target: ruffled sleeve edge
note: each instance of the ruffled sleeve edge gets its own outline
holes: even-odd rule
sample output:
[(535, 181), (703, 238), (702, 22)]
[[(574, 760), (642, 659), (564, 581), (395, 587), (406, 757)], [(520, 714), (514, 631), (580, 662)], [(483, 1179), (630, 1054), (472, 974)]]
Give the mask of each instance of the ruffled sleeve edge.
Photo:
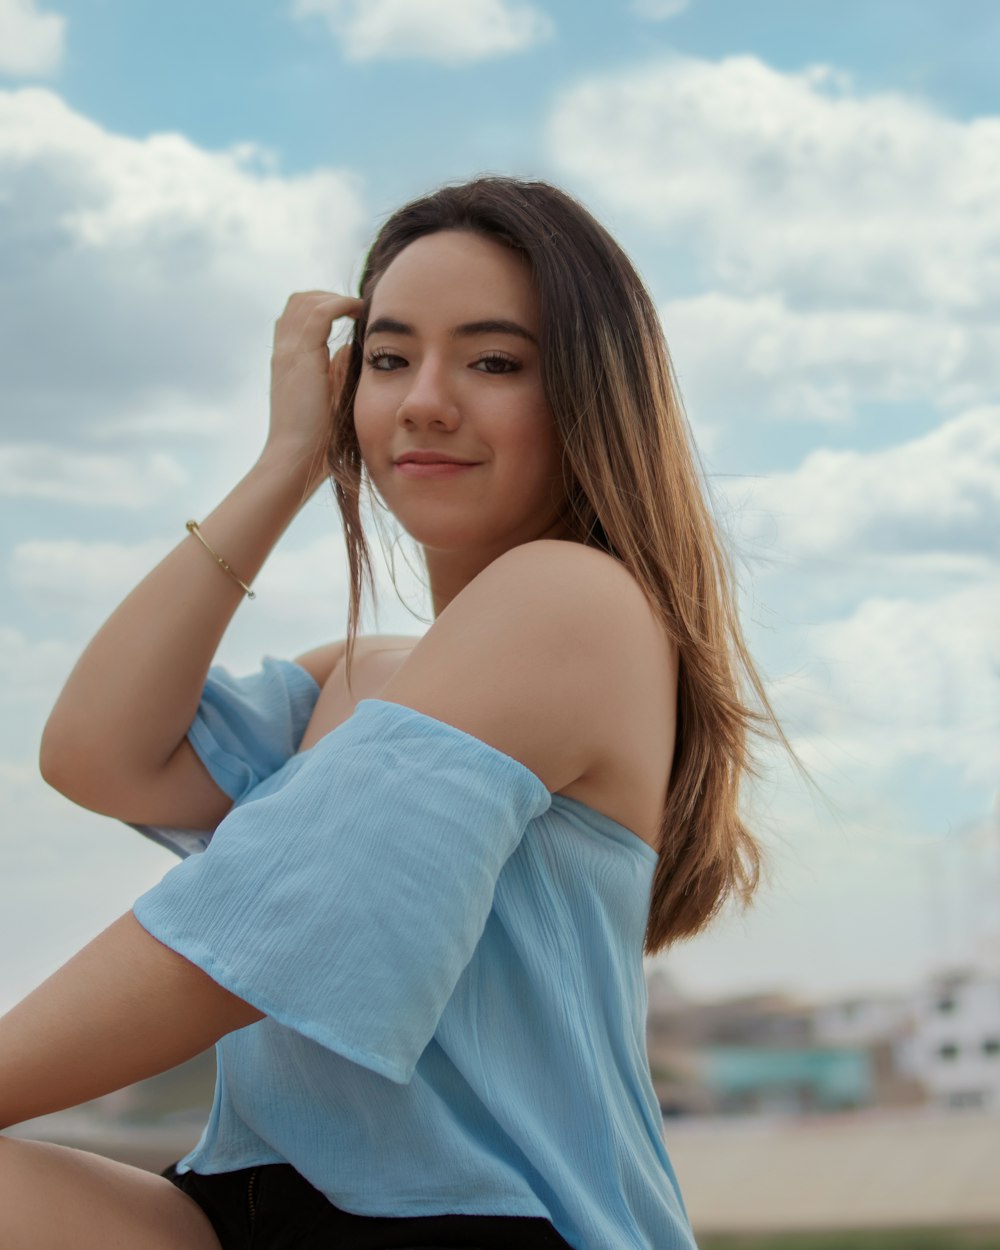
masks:
[(194, 964), (220, 986), (249, 1004), (277, 1023), (293, 1030), (349, 1060), (400, 1085), (406, 1085), (412, 1078), (417, 1063), (401, 1064), (374, 1052), (361, 1049), (345, 1042), (334, 1030), (288, 1011), (246, 985), (219, 962), (213, 952), (202, 944), (187, 937), (160, 936), (155, 922), (144, 916), (143, 900), (141, 896), (133, 906), (132, 913), (143, 928), (159, 942)]
[[(232, 801), (237, 802), (255, 783), (255, 773), (246, 760), (230, 753), (220, 746), (209, 726), (196, 716), (186, 736), (198, 757), (215, 782)], [(309, 672), (294, 661), (286, 658), (264, 655), (261, 664), (261, 671), (266, 673), (270, 667), (282, 671), (294, 725), (293, 736), (296, 744), (301, 738), (321, 688)]]
[[(235, 805), (254, 784), (254, 772), (246, 761), (229, 753), (219, 746), (210, 728), (196, 715), (185, 736), (211, 778)], [(266, 655), (262, 659), (262, 670), (274, 665), (284, 670), (285, 684), (293, 717), (295, 745), (300, 741), (321, 689), (311, 673), (293, 660)], [(123, 821), (126, 826), (183, 859), (205, 850), (213, 835), (210, 831)]]

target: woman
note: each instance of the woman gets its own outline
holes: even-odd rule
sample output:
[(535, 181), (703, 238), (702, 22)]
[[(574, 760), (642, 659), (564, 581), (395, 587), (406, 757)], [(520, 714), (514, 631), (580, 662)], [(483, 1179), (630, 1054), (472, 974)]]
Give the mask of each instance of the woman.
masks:
[[(79, 804), (135, 825), (191, 855), (0, 1023), (0, 1126), (79, 1103), (174, 1066), (217, 1042), (218, 1082), (211, 1118), (197, 1147), (159, 1178), (93, 1155), (40, 1143), (0, 1139), (0, 1239), (5, 1247), (234, 1250), (238, 1247), (571, 1246), (578, 1250), (680, 1250), (695, 1244), (662, 1136), (645, 1053), (642, 957), (701, 930), (732, 892), (748, 901), (759, 879), (760, 851), (737, 811), (749, 731), (768, 721), (787, 747), (739, 634), (729, 568), (707, 509), (654, 307), (626, 256), (581, 205), (548, 184), (487, 177), (410, 203), (389, 220), (371, 248), (357, 299), (316, 290), (293, 296), (275, 327), (270, 432), (259, 460), (225, 500), (134, 589), (85, 649), (47, 723), (40, 756), (44, 778)], [(238, 680), (210, 663), (238, 603), (285, 527), (326, 476), (333, 478), (352, 570), (348, 638)], [(364, 580), (373, 585), (359, 508), (366, 481), (425, 555), (435, 619), (422, 639), (356, 639)], [(353, 341), (329, 358), (332, 325), (353, 318)], [(751, 712), (740, 693), (741, 669), (765, 711)]]

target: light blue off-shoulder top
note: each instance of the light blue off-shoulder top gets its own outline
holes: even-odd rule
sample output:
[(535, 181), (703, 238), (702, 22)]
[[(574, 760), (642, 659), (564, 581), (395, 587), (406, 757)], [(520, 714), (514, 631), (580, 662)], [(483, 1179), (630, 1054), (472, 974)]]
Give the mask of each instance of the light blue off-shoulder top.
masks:
[(363, 1215), (416, 1216), (448, 1213), (545, 1217), (575, 1250), (693, 1250), (695, 1243), (667, 1150), (645, 1048), (646, 994), (641, 955), (656, 853), (626, 827), (567, 796), (553, 795), (528, 767), (463, 731), (392, 701), (363, 699), (350, 718), (306, 751), (296, 753), (320, 689), (309, 673), (291, 661), (266, 657), (259, 672), (236, 678), (220, 665), (211, 668), (188, 740), (233, 806), (213, 834), (135, 826), (184, 857), (133, 908), (144, 928), (265, 1014), (264, 1019), (220, 1039), (214, 1103), (202, 1137), (177, 1170), (212, 1173), (287, 1161), (340, 1208)]

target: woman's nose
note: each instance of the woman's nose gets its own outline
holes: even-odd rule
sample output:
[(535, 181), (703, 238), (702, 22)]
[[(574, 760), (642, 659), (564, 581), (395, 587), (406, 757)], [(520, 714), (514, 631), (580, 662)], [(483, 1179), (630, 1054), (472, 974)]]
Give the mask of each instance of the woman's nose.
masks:
[(459, 412), (448, 386), (444, 370), (428, 359), (412, 374), (412, 381), (398, 409), (399, 420), (421, 423), (434, 421), (451, 425), (459, 419)]

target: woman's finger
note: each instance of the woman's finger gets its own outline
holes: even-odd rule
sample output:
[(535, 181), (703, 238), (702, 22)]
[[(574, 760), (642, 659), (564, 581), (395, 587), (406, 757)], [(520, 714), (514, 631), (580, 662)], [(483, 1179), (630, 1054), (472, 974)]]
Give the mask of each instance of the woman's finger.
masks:
[(301, 339), (305, 339), (308, 346), (318, 346), (329, 338), (330, 328), (335, 320), (342, 317), (357, 318), (363, 309), (363, 301), (357, 297), (317, 291), (296, 293), (291, 296), (275, 325), (275, 345), (280, 339), (287, 344), (294, 343), (298, 346)]
[(306, 298), (300, 300), (293, 296), (286, 308), (279, 321), (300, 324), (315, 318), (324, 318), (332, 320), (342, 316), (357, 317), (361, 311), (362, 301), (355, 297), (330, 294), (322, 298), (318, 297)]

